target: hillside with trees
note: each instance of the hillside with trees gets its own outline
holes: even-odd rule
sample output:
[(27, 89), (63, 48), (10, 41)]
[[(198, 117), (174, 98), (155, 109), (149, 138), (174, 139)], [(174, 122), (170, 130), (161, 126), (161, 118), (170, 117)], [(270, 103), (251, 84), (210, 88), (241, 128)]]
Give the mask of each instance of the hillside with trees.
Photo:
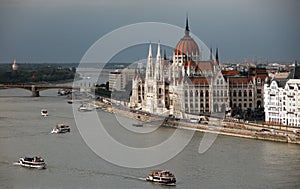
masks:
[(1, 65), (0, 66), (0, 83), (3, 84), (12, 84), (35, 83), (46, 83), (63, 82), (68, 80), (72, 80), (76, 77), (78, 77), (76, 74), (76, 67), (72, 67), (75, 65), (66, 65), (50, 64), (44, 65), (46, 64), (19, 64), (18, 66), (18, 70), (12, 70), (11, 64), (3, 64)]

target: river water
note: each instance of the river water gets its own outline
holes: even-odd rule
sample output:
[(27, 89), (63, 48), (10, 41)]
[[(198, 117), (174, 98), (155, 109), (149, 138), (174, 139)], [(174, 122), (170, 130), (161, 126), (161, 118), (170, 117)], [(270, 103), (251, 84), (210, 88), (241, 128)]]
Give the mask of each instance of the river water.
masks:
[[(198, 154), (198, 147), (203, 134), (197, 132), (183, 151), (167, 162), (154, 167), (137, 169), (121, 167), (110, 163), (97, 156), (85, 143), (78, 131), (74, 119), (72, 106), (68, 104), (66, 98), (56, 96), (57, 90), (47, 90), (40, 93), (42, 97), (30, 97), (30, 92), (20, 89), (8, 89), (0, 91), (0, 188), (33, 189), (67, 188), (74, 189), (81, 188), (102, 189), (163, 188), (221, 188), (225, 189), (242, 188), (300, 188), (300, 145), (246, 139), (219, 135), (211, 147), (203, 154)], [(177, 176), (177, 185), (173, 187), (164, 186), (146, 182), (140, 179), (148, 174), (149, 170), (158, 168), (169, 169)], [(45, 158), (48, 168), (44, 170), (34, 170), (12, 165), (20, 156), (37, 155)], [(59, 135), (48, 134), (56, 124), (61, 122), (71, 125), (71, 132)], [(156, 132), (152, 133), (156, 138), (161, 139), (175, 131), (171, 128), (161, 128)], [(112, 114), (102, 112), (102, 120), (109, 124)], [(40, 116), (40, 108), (48, 108), (49, 117), (44, 118)], [(120, 141), (127, 141), (126, 135), (117, 134)], [(119, 127), (110, 126), (112, 132), (118, 133)], [(128, 143), (134, 144), (134, 139), (129, 139)]]

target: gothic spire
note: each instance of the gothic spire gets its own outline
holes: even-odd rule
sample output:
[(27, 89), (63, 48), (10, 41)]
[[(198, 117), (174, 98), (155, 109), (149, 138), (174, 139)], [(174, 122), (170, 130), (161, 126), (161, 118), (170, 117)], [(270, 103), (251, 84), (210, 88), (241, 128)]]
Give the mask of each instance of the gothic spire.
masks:
[(151, 43), (150, 41), (149, 48), (148, 58), (152, 58), (152, 48)]
[(186, 22), (185, 31), (185, 35), (189, 35), (189, 30), (190, 32), (188, 21), (188, 13), (186, 16)]
[(153, 65), (152, 50), (152, 46), (150, 41), (149, 48), (149, 50), (147, 63), (146, 70), (146, 79), (152, 78), (153, 76), (153, 70), (154, 72)]
[(157, 51), (157, 59), (160, 59), (161, 57), (160, 43), (161, 42), (158, 42)]
[(218, 52), (218, 48), (216, 48), (216, 66), (219, 66), (219, 61)]
[(188, 17), (188, 13), (186, 16), (186, 29), (185, 27), (186, 31), (191, 31), (189, 30)]
[(155, 66), (155, 79), (157, 80), (161, 80), (162, 74), (162, 62), (161, 55), (160, 42), (158, 42), (157, 49), (156, 65)]

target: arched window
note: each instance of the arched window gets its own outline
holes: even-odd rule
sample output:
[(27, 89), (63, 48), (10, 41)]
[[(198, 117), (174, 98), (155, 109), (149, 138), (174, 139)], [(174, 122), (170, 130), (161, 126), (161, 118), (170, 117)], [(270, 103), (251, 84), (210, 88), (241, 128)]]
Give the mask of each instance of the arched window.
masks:
[(247, 90), (244, 90), (244, 97), (247, 97)]
[(200, 97), (203, 97), (203, 91), (201, 89), (200, 93)]
[(234, 89), (233, 94), (233, 96), (236, 97), (236, 91)]
[(209, 92), (210, 91), (206, 90), (206, 95), (205, 93), (206, 97), (209, 97)]
[(198, 97), (198, 90), (195, 91), (195, 96)]
[(252, 97), (252, 91), (250, 89), (249, 93), (249, 97)]
[(239, 91), (239, 97), (243, 96), (242, 95), (242, 91), (240, 89)]

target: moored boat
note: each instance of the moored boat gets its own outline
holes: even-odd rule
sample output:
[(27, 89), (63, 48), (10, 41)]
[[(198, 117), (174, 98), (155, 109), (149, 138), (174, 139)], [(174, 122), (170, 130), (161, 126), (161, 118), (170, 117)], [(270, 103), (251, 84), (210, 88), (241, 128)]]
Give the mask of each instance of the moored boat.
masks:
[(54, 129), (50, 132), (55, 134), (59, 133), (63, 133), (70, 132), (70, 126), (63, 124), (58, 124), (53, 128)]
[(162, 184), (171, 185), (175, 185), (176, 181), (175, 175), (170, 172), (171, 171), (165, 170), (152, 170), (148, 176), (146, 177), (146, 181), (154, 182)]
[(82, 104), (78, 109), (78, 111), (85, 112), (92, 111), (96, 108), (94, 106), (88, 103), (84, 104)]
[(71, 94), (71, 90), (65, 89), (59, 89), (57, 93), (58, 95), (62, 96), (66, 95)]
[(143, 127), (143, 124), (141, 123), (133, 123), (132, 126), (139, 127)]
[(41, 116), (45, 117), (48, 116), (48, 112), (47, 109), (41, 109)]
[(46, 164), (43, 158), (35, 156), (33, 157), (23, 157), (19, 158), (19, 161), (13, 164), (18, 165), (29, 168), (44, 169), (46, 168)]

